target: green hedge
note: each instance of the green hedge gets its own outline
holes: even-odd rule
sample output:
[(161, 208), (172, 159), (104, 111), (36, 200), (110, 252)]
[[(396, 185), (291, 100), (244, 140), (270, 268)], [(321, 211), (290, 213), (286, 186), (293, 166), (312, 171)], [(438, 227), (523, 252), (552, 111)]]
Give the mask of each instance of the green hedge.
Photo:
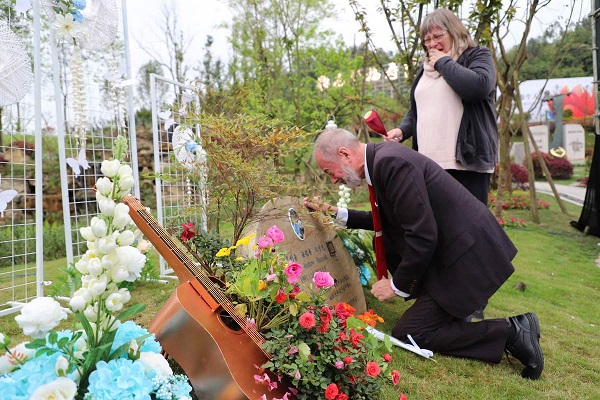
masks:
[[(26, 262), (31, 263), (35, 262), (35, 256), (31, 259), (31, 254), (35, 252), (36, 241), (35, 234), (35, 225), (30, 225), (8, 226), (0, 227), (0, 254), (3, 256), (0, 259), (0, 268), (2, 268), (25, 263), (25, 254), (28, 258)], [(43, 237), (44, 243), (43, 248), (44, 256), (44, 260), (52, 260), (66, 257), (66, 250), (64, 228), (62, 224), (45, 222), (43, 229)]]

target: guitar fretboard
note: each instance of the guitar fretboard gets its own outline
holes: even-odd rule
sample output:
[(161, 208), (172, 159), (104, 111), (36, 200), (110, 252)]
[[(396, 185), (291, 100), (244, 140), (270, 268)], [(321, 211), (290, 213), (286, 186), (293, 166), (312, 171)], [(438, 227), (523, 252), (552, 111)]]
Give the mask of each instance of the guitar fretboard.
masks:
[(188, 253), (182, 250), (177, 241), (165, 228), (160, 225), (156, 219), (142, 203), (136, 198), (132, 196), (127, 196), (123, 201), (130, 209), (130, 215), (135, 224), (152, 244), (178, 276), (192, 275), (213, 298), (249, 336), (259, 347), (265, 342), (264, 337), (256, 330), (255, 326), (239, 315), (235, 309), (230, 299), (192, 259)]

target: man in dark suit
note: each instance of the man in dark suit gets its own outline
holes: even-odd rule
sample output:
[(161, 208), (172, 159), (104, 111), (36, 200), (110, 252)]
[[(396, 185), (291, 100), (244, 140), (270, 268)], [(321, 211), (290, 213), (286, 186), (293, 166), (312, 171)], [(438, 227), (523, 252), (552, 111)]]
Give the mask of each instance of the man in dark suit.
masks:
[[(351, 133), (340, 128), (322, 132), (315, 144), (314, 155), (318, 167), (331, 177), (332, 184), (343, 183), (350, 187), (357, 187), (365, 179), (373, 188), (377, 199), (385, 246), (385, 256), (391, 279), (383, 278), (372, 285), (372, 292), (376, 298), (382, 301), (398, 296), (415, 300), (414, 304), (403, 314), (391, 333), (395, 337), (406, 342), (408, 333), (420, 347), (444, 354), (475, 359), (499, 364), (505, 349), (525, 365), (521, 376), (536, 380), (542, 373), (544, 361), (539, 341), (540, 329), (537, 316), (533, 313), (506, 318), (467, 322), (464, 318), (485, 304), (514, 271), (511, 261), (518, 251), (489, 210), (467, 190), (432, 160), (402, 145), (390, 142), (364, 145)], [(374, 230), (371, 212), (344, 209), (332, 206), (316, 198), (304, 200), (309, 209), (335, 213), (336, 221), (350, 228)]]

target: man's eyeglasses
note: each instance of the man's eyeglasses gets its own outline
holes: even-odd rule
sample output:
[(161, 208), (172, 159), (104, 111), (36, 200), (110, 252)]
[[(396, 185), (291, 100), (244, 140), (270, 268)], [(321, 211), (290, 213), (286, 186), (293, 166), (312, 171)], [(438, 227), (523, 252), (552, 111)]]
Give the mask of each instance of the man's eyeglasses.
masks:
[(436, 43), (440, 41), (443, 36), (448, 32), (445, 31), (443, 31), (438, 33), (431, 35), (433, 36), (426, 36), (423, 41), (424, 45), (429, 45), (433, 39)]

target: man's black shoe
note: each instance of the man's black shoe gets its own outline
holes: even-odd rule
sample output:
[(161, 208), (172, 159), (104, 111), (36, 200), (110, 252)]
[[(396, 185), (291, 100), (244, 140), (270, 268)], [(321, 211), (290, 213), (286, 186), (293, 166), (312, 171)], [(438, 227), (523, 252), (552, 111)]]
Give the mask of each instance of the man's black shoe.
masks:
[(509, 329), (509, 337), (507, 341), (506, 348), (507, 352), (519, 360), (525, 367), (520, 375), (524, 378), (533, 379), (538, 379), (542, 372), (544, 365), (544, 360), (542, 351), (539, 343), (540, 333), (540, 328), (538, 319), (536, 314), (532, 313), (527, 313), (522, 315), (507, 318)]

